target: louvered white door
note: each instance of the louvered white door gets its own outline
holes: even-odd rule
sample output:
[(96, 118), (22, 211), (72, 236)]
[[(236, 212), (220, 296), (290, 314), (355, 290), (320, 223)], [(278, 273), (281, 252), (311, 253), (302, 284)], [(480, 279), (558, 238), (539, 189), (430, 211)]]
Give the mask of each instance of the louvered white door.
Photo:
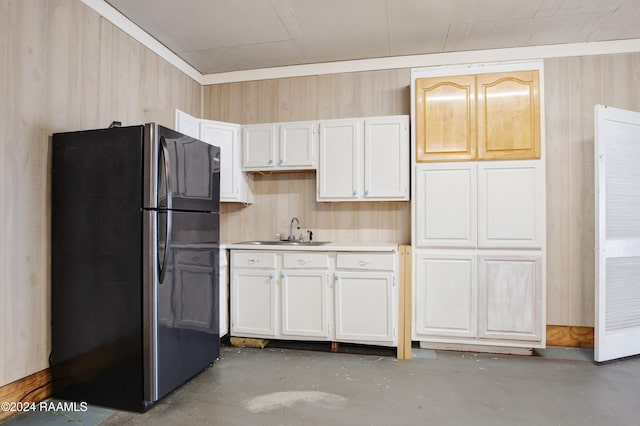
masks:
[(639, 354), (640, 350), (640, 113), (598, 105), (595, 108), (595, 183), (596, 205), (596, 286), (595, 361), (599, 362)]

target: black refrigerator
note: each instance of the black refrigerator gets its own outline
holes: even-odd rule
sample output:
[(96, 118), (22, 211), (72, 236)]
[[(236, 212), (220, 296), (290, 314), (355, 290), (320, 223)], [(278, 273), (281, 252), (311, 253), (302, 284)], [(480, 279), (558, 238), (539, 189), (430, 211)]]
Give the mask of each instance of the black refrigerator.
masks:
[(142, 411), (212, 364), (219, 356), (219, 204), (220, 152), (219, 148), (150, 122), (150, 124), (54, 134), (52, 159), (51, 288), (51, 366), (54, 396), (62, 399), (127, 410)]

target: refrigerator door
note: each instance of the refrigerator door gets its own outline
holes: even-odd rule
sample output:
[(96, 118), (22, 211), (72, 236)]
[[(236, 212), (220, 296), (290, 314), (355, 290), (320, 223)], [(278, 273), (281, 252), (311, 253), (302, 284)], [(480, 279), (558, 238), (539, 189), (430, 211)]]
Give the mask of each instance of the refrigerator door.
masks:
[[(210, 365), (219, 355), (219, 293), (218, 289), (219, 265), (219, 215), (214, 213), (170, 211), (145, 211), (148, 241), (152, 247), (145, 251), (152, 266), (145, 275), (151, 279), (145, 286), (145, 330), (150, 331), (145, 336), (145, 342), (150, 342), (145, 353), (145, 400), (152, 402), (161, 398)], [(153, 254), (153, 246), (158, 248)]]
[(220, 149), (194, 138), (152, 123), (145, 125), (145, 156), (146, 160), (144, 208), (150, 209), (219, 212)]

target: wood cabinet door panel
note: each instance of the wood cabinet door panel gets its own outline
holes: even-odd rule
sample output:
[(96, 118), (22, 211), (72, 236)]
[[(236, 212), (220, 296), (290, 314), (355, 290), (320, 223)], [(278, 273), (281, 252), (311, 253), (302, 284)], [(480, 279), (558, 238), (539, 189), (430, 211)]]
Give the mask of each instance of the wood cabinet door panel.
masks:
[(389, 343), (394, 341), (394, 317), (397, 312), (393, 295), (394, 278), (392, 273), (352, 272), (344, 272), (336, 271), (335, 288), (335, 335), (337, 341), (372, 342)]
[(477, 191), (476, 164), (471, 162), (451, 163), (424, 164), (417, 166), (416, 175), (416, 196), (417, 208), (415, 217), (416, 247), (462, 247), (475, 248), (477, 241)]
[(473, 160), (476, 156), (476, 132), (475, 79), (473, 75), (449, 77), (438, 77), (417, 79), (415, 84), (416, 88), (416, 158), (417, 162), (434, 161)]
[(408, 188), (409, 174), (408, 153), (408, 117), (393, 117), (364, 120), (364, 197), (370, 199), (408, 199), (409, 193)]
[(275, 167), (276, 145), (276, 125), (257, 125), (245, 126), (243, 129), (243, 157), (242, 166), (246, 169), (267, 169)]
[(474, 254), (439, 254), (416, 253), (416, 271), (414, 309), (415, 336), (443, 336), (476, 337), (476, 259)]
[(541, 256), (538, 254), (505, 256), (497, 255), (480, 255), (478, 261), (478, 299), (479, 303), (478, 332), (479, 338), (535, 341), (540, 341), (542, 337), (542, 266)]
[(314, 122), (295, 122), (293, 123), (282, 123), (280, 126), (280, 138), (278, 166), (283, 167), (315, 168)]
[(326, 339), (329, 335), (328, 320), (327, 293), (328, 280), (326, 271), (303, 271), (283, 270), (281, 274), (282, 285), (281, 289), (282, 307), (282, 337), (308, 336)]
[(480, 248), (540, 248), (544, 245), (545, 231), (545, 185), (544, 168), (539, 160), (525, 161), (478, 162), (478, 244)]
[(478, 159), (483, 160), (540, 158), (540, 137), (539, 72), (535, 71), (526, 71), (502, 73), (480, 74), (476, 76), (477, 82), (478, 130)]
[(361, 121), (355, 120), (333, 120), (320, 123), (319, 169), (317, 177), (318, 193), (318, 201), (340, 200), (344, 201), (357, 199), (361, 194), (359, 179), (359, 159), (360, 145)]
[(276, 337), (276, 305), (275, 270), (247, 270), (234, 270), (232, 275), (231, 290), (231, 334)]

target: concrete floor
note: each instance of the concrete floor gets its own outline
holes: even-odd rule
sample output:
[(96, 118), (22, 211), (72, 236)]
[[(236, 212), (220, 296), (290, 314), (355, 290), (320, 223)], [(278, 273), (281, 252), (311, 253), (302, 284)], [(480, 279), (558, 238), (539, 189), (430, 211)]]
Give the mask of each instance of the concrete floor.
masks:
[(42, 417), (37, 415), (50, 413), (24, 413), (9, 419), (3, 425), (63, 424), (142, 425), (210, 424), (215, 425), (570, 425), (631, 425), (640, 423), (640, 357), (599, 365), (593, 364), (591, 351), (550, 348), (533, 357), (435, 351), (414, 349), (414, 360), (400, 361), (383, 353), (370, 355), (273, 348), (257, 349), (228, 347), (223, 347), (220, 361), (142, 414), (112, 411), (91, 407), (88, 413)]

